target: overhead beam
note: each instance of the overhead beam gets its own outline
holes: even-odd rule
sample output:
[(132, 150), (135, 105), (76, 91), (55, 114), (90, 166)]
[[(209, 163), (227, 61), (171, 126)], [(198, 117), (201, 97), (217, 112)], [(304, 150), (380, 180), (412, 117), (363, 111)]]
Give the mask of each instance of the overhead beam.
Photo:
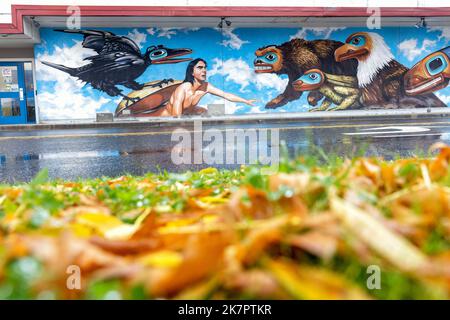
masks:
[[(367, 17), (371, 15), (371, 11), (364, 7), (286, 7), (253, 7), (243, 6), (237, 7), (207, 6), (79, 6), (82, 16), (87, 17), (133, 17), (137, 16), (154, 17)], [(59, 16), (66, 17), (71, 15), (67, 10), (68, 6), (40, 5), (13, 5), (11, 10), (12, 18), (12, 22), (0, 24), (0, 34), (24, 34), (24, 17), (52, 16)], [(450, 7), (384, 7), (379, 9), (382, 17), (450, 17)]]

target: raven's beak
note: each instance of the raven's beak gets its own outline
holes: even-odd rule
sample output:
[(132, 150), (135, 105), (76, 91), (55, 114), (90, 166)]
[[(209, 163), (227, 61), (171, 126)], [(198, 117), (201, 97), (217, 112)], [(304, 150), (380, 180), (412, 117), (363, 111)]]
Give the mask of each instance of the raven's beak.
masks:
[(188, 61), (194, 60), (191, 58), (180, 58), (176, 59), (176, 57), (185, 56), (183, 55), (191, 54), (192, 50), (190, 49), (183, 48), (179, 49), (166, 49), (167, 51), (167, 56), (161, 59), (153, 61), (152, 64), (170, 64)]

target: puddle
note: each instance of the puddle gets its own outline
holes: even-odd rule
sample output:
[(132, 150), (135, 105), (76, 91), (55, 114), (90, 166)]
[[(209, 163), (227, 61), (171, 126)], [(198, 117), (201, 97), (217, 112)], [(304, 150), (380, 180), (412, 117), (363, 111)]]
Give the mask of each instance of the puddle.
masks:
[[(16, 156), (15, 160), (18, 161), (44, 160), (61, 159), (69, 159), (92, 158), (115, 157), (124, 157), (134, 155), (140, 155), (160, 153), (170, 152), (171, 148), (164, 148), (160, 149), (151, 149), (141, 150), (125, 151), (113, 150), (91, 151), (68, 152), (46, 153), (33, 153), (21, 155)], [(3, 156), (0, 156), (0, 163), (3, 163), (7, 159)]]
[(121, 155), (119, 151), (112, 150), (110, 151), (88, 151), (70, 152), (48, 153), (32, 154), (28, 154), (20, 155), (16, 157), (16, 161), (44, 160), (55, 159), (71, 159), (78, 158), (113, 157), (118, 157)]

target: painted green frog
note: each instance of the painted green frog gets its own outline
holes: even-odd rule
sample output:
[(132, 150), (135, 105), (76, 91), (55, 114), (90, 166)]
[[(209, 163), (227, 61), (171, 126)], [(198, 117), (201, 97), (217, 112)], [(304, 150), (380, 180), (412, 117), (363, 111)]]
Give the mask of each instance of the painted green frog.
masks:
[[(360, 96), (360, 92), (358, 88), (357, 77), (348, 76), (327, 74), (318, 69), (310, 69), (303, 74), (300, 78), (293, 82), (293, 86), (296, 91), (308, 91), (320, 93), (318, 97), (325, 96), (320, 106), (312, 109), (309, 111), (320, 111), (343, 110), (350, 108), (353, 109), (361, 107), (359, 100)], [(331, 107), (333, 103), (335, 106)]]

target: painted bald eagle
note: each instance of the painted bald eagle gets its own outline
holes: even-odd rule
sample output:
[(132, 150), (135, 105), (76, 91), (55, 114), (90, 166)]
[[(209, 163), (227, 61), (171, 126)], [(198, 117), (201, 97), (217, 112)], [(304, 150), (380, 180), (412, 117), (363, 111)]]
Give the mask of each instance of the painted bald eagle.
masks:
[(352, 59), (358, 60), (357, 73), (358, 84), (361, 91), (361, 101), (364, 107), (371, 108), (403, 108), (426, 107), (447, 107), (444, 103), (433, 94), (429, 94), (412, 97), (406, 95), (403, 79), (408, 69), (397, 61), (395, 59), (390, 49), (386, 44), (384, 40), (379, 34), (370, 32), (358, 32), (351, 35), (346, 39), (345, 44), (335, 50), (335, 58), (338, 63)]

